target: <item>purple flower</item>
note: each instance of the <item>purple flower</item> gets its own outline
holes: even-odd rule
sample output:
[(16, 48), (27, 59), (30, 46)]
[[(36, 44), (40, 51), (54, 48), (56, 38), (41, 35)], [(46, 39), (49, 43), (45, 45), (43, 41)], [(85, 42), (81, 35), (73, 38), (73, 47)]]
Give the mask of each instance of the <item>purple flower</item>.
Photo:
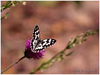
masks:
[(43, 53), (46, 51), (43, 50), (37, 53), (33, 53), (31, 50), (30, 46), (31, 40), (27, 40), (26, 44), (26, 48), (24, 54), (26, 55), (24, 56), (28, 58), (39, 59), (43, 57)]

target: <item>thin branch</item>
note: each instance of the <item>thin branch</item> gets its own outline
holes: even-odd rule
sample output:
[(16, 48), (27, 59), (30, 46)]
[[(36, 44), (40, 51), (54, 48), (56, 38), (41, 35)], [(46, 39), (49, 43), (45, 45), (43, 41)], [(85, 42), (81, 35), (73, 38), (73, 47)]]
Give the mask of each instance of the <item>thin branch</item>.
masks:
[(23, 1), (8, 1), (2, 5), (1, 8), (1, 12), (8, 8), (12, 7), (10, 6), (15, 6), (16, 3), (23, 3)]
[(20, 61), (26, 57), (24, 56), (22, 57), (18, 60), (6, 68), (1, 72), (1, 74), (8, 70), (9, 69)]
[(7, 18), (9, 13), (7, 13), (9, 12), (5, 13), (3, 17), (1, 17), (1, 20), (4, 20), (2, 19)]
[(88, 31), (84, 34), (79, 35), (75, 37), (75, 38), (70, 40), (68, 44), (65, 48), (66, 49), (64, 49), (58, 53), (49, 60), (48, 61), (41, 64), (38, 68), (34, 70), (34, 69), (29, 73), (32, 74), (33, 74), (40, 70), (43, 70), (49, 67), (56, 61), (60, 61), (66, 56), (68, 56), (72, 54), (74, 52), (72, 51), (67, 54), (65, 53), (66, 51), (67, 50), (71, 48), (77, 46), (75, 45), (82, 44), (85, 40), (86, 42), (87, 38), (91, 35), (94, 35), (99, 32), (98, 28), (97, 30), (93, 30), (93, 31), (90, 30)]
[[(1, 8), (1, 12), (2, 12), (6, 9), (12, 7), (10, 6), (15, 6), (15, 4), (19, 3), (23, 3), (21, 4), (26, 5), (26, 2), (22, 1), (8, 1), (2, 5)], [(2, 20), (8, 16), (8, 12), (7, 13), (6, 12), (2, 18), (1, 16), (1, 20)]]

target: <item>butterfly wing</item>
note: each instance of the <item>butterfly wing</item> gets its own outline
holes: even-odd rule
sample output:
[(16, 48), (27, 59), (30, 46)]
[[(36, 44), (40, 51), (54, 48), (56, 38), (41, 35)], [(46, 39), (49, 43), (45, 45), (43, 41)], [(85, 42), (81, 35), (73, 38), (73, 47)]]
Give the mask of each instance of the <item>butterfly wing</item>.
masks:
[(56, 41), (55, 39), (47, 39), (41, 40), (39, 37), (39, 32), (40, 34), (39, 29), (40, 28), (36, 25), (34, 29), (33, 36), (31, 43), (31, 51), (34, 53), (40, 52), (42, 50), (54, 44)]
[(44, 49), (54, 44), (56, 41), (55, 39), (44, 39), (42, 43), (43, 45), (43, 47)]
[(46, 39), (42, 40), (40, 44), (38, 44), (36, 48), (34, 49), (39, 52), (40, 51), (54, 44), (56, 41), (55, 39)]
[(34, 52), (35, 48), (37, 45), (39, 39), (39, 35), (40, 31), (39, 32), (39, 27), (36, 25), (34, 29), (33, 36), (31, 43), (31, 48), (32, 52)]
[(39, 32), (39, 27), (36, 25), (34, 29), (33, 35), (33, 39), (38, 40), (39, 39), (39, 35), (40, 31)]

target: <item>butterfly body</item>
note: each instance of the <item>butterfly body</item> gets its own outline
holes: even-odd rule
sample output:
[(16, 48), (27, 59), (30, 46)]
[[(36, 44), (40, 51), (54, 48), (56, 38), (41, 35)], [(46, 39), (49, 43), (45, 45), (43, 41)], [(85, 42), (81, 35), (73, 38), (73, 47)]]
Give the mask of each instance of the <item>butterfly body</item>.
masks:
[(31, 50), (33, 53), (37, 53), (52, 45), (57, 41), (54, 39), (47, 39), (41, 40), (39, 37), (39, 32), (40, 34), (39, 27), (36, 25), (34, 29), (32, 41), (31, 39)]

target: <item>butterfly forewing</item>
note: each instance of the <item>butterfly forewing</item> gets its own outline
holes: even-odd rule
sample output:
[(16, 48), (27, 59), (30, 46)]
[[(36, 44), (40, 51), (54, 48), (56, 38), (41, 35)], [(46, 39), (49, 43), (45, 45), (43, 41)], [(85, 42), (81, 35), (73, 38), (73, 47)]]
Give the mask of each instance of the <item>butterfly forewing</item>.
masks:
[(44, 39), (43, 42), (43, 47), (46, 48), (54, 44), (56, 41), (55, 39)]
[(37, 45), (36, 50), (40, 50), (39, 51), (44, 49), (54, 44), (56, 41), (55, 39), (44, 39), (44, 41), (43, 39), (39, 45)]
[(40, 30), (39, 32), (39, 27), (36, 25), (34, 29), (33, 35), (33, 39), (36, 40), (40, 39), (39, 38), (39, 36)]
[(39, 39), (39, 27), (36, 25), (34, 29), (33, 36), (31, 43), (31, 49), (33, 53), (34, 51)]

